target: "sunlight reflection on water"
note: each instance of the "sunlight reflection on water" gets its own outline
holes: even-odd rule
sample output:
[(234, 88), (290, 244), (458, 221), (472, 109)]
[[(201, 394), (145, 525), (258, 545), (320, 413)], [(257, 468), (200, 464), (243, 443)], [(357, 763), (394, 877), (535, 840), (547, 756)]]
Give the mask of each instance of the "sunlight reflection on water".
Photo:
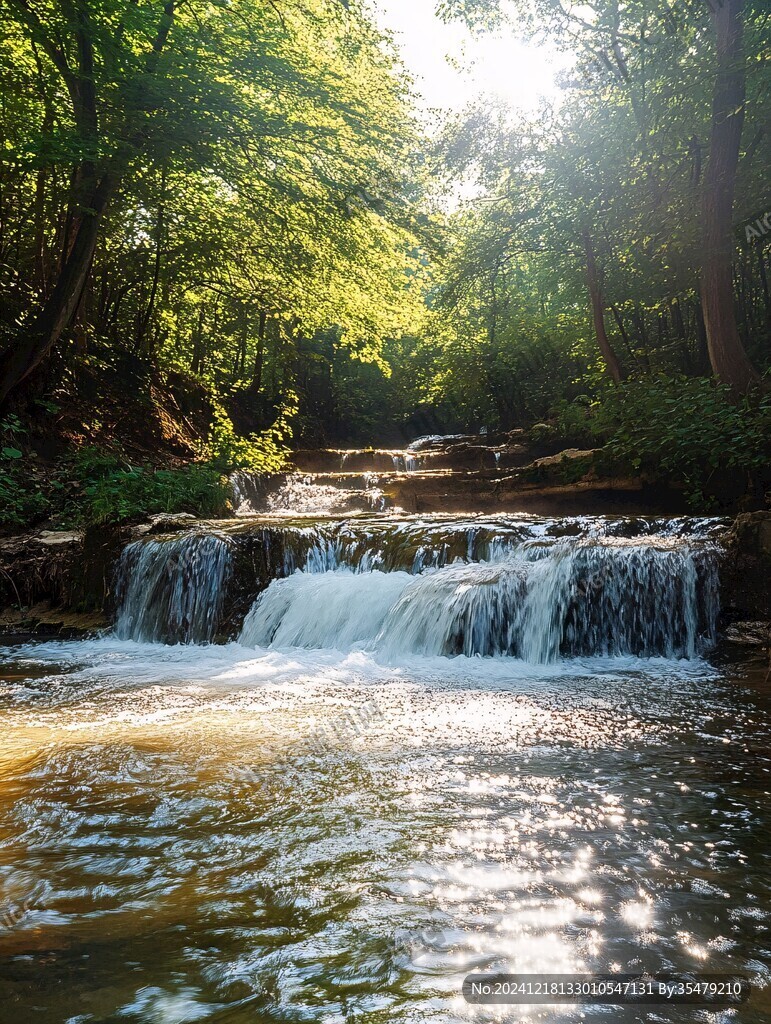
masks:
[[(0, 725), (4, 738), (0, 800), (0, 876), (5, 901), (20, 901), (38, 881), (46, 886), (14, 926), (0, 931), (0, 997), (15, 1019), (48, 1022), (318, 1021), (338, 1022), (510, 1020), (719, 1021), (761, 1022), (768, 1003), (749, 1004), (733, 1016), (685, 1008), (468, 1007), (459, 995), (463, 977), (472, 970), (560, 971), (673, 970), (747, 971), (757, 982), (769, 979), (768, 759), (767, 699), (704, 664), (603, 658), (536, 667), (503, 659), (414, 659), (388, 668), (361, 654), (153, 646), (106, 640), (75, 644), (45, 644), (5, 655), (12, 670), (0, 690)], [(381, 712), (359, 730), (339, 728), (342, 714), (373, 701)], [(303, 742), (326, 723), (324, 746)]]

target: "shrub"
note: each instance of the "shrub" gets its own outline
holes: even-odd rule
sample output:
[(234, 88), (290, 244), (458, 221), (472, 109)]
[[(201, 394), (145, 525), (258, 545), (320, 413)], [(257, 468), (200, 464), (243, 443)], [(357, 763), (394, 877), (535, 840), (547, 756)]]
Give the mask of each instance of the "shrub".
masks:
[(31, 476), (27, 458), (20, 447), (22, 435), (26, 433), (18, 417), (11, 414), (0, 422), (0, 528), (26, 526), (45, 515), (49, 502), (39, 483)]
[(763, 483), (771, 452), (771, 395), (760, 390), (738, 402), (732, 401), (728, 388), (703, 378), (658, 378), (630, 380), (609, 392), (598, 414), (598, 428), (608, 431), (607, 453), (614, 459), (637, 471), (646, 471), (659, 478), (666, 477), (683, 483), (691, 506), (712, 505), (711, 485), (727, 473), (738, 476), (751, 485)]
[(228, 473), (239, 469), (262, 473), (274, 473), (283, 469), (288, 459), (288, 450), (284, 442), (291, 434), (289, 419), (297, 409), (290, 405), (281, 409), (273, 425), (261, 433), (245, 437), (237, 435), (230, 419), (221, 405), (215, 407), (212, 425), (208, 442), (202, 449), (202, 453), (223, 472)]
[(550, 408), (550, 417), (552, 421), (557, 439), (578, 446), (589, 446), (596, 440), (592, 415), (595, 404), (585, 395), (581, 395), (570, 401), (561, 399)]
[(10, 463), (4, 455), (0, 467), (0, 528), (21, 527), (29, 525), (45, 515), (49, 507), (49, 500), (39, 486), (31, 485), (23, 466), (18, 463)]
[(65, 510), (65, 519), (97, 524), (123, 521), (163, 512), (186, 512), (203, 517), (220, 515), (226, 513), (229, 494), (227, 482), (218, 468), (210, 463), (193, 464), (179, 469), (155, 469), (130, 465), (116, 453), (94, 448), (80, 450), (72, 461), (71, 472), (78, 489)]

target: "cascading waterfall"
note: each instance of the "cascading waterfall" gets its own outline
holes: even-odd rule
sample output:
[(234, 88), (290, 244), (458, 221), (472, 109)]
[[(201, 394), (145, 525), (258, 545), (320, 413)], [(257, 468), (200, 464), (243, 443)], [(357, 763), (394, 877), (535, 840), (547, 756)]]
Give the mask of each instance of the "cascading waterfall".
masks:
[(332, 520), (309, 524), (251, 524), (166, 538), (146, 538), (126, 547), (118, 569), (116, 633), (119, 637), (161, 642), (210, 642), (228, 622), (231, 633), (241, 623), (240, 643), (248, 646), (365, 649), (391, 659), (410, 654), (437, 656), (512, 656), (537, 665), (563, 657), (612, 654), (693, 658), (713, 641), (718, 610), (717, 547), (711, 537), (722, 527), (721, 521), (578, 518), (559, 520), (524, 516), (482, 518), (420, 517)]
[(693, 657), (713, 639), (717, 608), (716, 567), (710, 550), (674, 543), (587, 542), (583, 540), (523, 545), (497, 563), (455, 563), (414, 575), (404, 571), (355, 573), (341, 568), (320, 573), (300, 572), (272, 583), (258, 598), (245, 620), (239, 642), (251, 646), (289, 646), (348, 649), (356, 645), (392, 657), (408, 654), (433, 655), (511, 655), (532, 663), (548, 663), (562, 656), (631, 654), (640, 656)]
[[(290, 473), (284, 476), (279, 486), (269, 486), (263, 475), (239, 471), (230, 476), (230, 484), (233, 495), (233, 506), (237, 516), (244, 517), (260, 514), (287, 516), (314, 514), (340, 515), (354, 511), (383, 511), (388, 503), (375, 473), (363, 473), (350, 481), (337, 474)], [(347, 486), (341, 486), (342, 479)]]
[(118, 564), (116, 587), (116, 614), (115, 632), (119, 638), (144, 641), (179, 642), (208, 642), (215, 638), (219, 622), (226, 582), (231, 568), (231, 542), (227, 537), (217, 534), (191, 534), (180, 537), (139, 541), (127, 545)]

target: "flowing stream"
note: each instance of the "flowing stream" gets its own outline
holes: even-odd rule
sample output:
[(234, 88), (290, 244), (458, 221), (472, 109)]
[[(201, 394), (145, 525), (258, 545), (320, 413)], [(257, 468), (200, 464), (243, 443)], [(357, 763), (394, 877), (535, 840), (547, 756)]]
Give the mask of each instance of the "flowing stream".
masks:
[[(758, 665), (714, 652), (719, 605), (718, 558), (721, 521), (687, 519), (371, 514), (316, 519), (285, 516), (251, 517), (138, 540), (123, 551), (116, 573), (114, 630), (94, 640), (31, 643), (3, 650), (0, 692), (0, 883), (0, 1020), (52, 1024), (183, 1024), (187, 1022), (368, 1024), (471, 1021), (760, 1022), (771, 1020), (771, 901), (769, 893), (769, 688)], [(737, 1010), (650, 1006), (468, 1006), (460, 988), (469, 971), (745, 973), (756, 986), (749, 1002)]]

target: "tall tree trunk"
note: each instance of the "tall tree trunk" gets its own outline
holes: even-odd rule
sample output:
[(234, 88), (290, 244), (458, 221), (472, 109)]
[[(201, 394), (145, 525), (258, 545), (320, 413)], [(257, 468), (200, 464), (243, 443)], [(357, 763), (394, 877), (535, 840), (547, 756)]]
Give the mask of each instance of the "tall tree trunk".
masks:
[(608, 337), (605, 326), (604, 317), (604, 305), (601, 281), (597, 266), (595, 253), (589, 231), (585, 230), (583, 236), (586, 258), (587, 278), (592, 310), (594, 326), (597, 342), (608, 370), (614, 382), (619, 383), (623, 378), (621, 366)]
[(711, 368), (707, 338), (706, 328), (703, 315), (704, 303), (699, 293), (696, 308), (696, 358), (697, 372), (702, 375), (708, 376)]
[(109, 172), (105, 172), (95, 189), (89, 209), (82, 217), (70, 251), (51, 295), (35, 318), (21, 334), (18, 341), (2, 354), (3, 369), (0, 378), (0, 404), (4, 401), (10, 391), (36, 369), (47, 356), (71, 321), (79, 305), (95, 251), (102, 215), (119, 181)]
[(255, 354), (254, 365), (250, 389), (256, 396), (261, 391), (262, 382), (267, 314), (265, 309), (261, 309), (259, 315), (257, 338), (257, 343)]
[(165, 229), (164, 223), (167, 179), (167, 167), (164, 163), (161, 169), (160, 192), (156, 213), (155, 236), (155, 249), (153, 267), (153, 274), (149, 298), (145, 309), (140, 317), (135, 348), (139, 353), (152, 354), (153, 344), (145, 345), (145, 339), (152, 320), (159, 284), (163, 252)]
[(704, 178), (702, 213), (704, 236), (704, 255), (700, 289), (709, 356), (714, 375), (738, 394), (746, 393), (759, 379), (747, 356), (739, 334), (734, 303), (732, 264), (735, 247), (732, 222), (734, 193), (745, 107), (745, 77), (743, 47), (743, 0), (725, 0), (711, 10), (716, 32), (717, 71), (713, 94), (711, 134), (708, 161)]
[(203, 367), (204, 353), (204, 306), (199, 307), (199, 315), (193, 333), (193, 340), (191, 366), (191, 372), (195, 374), (200, 373)]
[[(45, 24), (25, 0), (6, 0), (12, 8), (16, 19), (40, 46), (58, 73), (70, 97), (74, 122), (84, 156), (73, 174), (72, 200), (64, 226), (61, 266), (56, 284), (39, 312), (20, 333), (19, 340), (0, 355), (0, 406), (11, 391), (39, 366), (70, 324), (78, 308), (91, 267), (103, 214), (121, 179), (120, 170), (98, 170), (94, 160), (99, 141), (99, 118), (94, 76), (94, 43), (97, 35), (86, 3), (64, 4), (74, 45), (70, 54), (59, 38), (50, 36)], [(161, 54), (167, 42), (175, 17), (175, 0), (166, 0), (149, 53), (144, 63), (144, 74), (149, 80), (155, 76)], [(135, 152), (144, 148), (146, 138), (142, 130), (131, 130), (136, 111), (129, 102), (125, 110), (125, 129)], [(73, 67), (70, 62), (74, 57), (77, 64)], [(118, 41), (123, 33), (119, 28)]]
[(617, 325), (626, 349), (630, 357), (637, 367), (641, 368), (639, 360), (635, 353), (628, 334), (624, 325), (623, 320), (617, 307), (611, 303), (610, 308)]

